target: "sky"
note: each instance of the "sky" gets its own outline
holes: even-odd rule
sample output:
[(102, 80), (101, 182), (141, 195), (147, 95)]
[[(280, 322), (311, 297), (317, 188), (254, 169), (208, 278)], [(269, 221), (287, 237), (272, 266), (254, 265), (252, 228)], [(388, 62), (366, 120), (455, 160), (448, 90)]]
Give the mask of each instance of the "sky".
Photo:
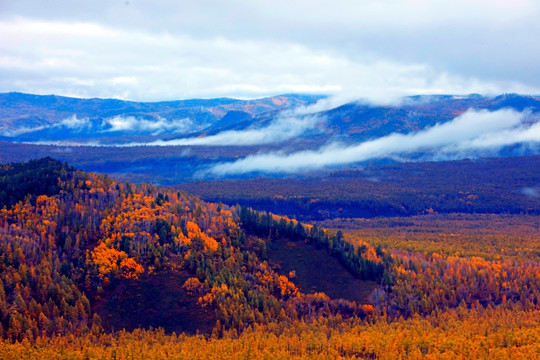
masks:
[(256, 98), (287, 93), (327, 94), (343, 100), (362, 99), (381, 104), (390, 103), (404, 95), (423, 94), (461, 94), (478, 93), (489, 95), (510, 92), (540, 95), (540, 0), (363, 0), (230, 1), (118, 0), (75, 1), (71, 0), (0, 0), (0, 92), (15, 91), (81, 97), (97, 97), (144, 101), (221, 97)]

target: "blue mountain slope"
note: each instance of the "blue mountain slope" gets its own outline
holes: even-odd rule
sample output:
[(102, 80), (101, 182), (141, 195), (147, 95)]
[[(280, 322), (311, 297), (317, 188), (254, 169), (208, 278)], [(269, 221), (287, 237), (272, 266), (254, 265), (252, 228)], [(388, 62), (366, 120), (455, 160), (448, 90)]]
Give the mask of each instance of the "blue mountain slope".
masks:
[(314, 103), (321, 96), (288, 95), (252, 100), (241, 100), (225, 98), (211, 99), (197, 99), (156, 102), (136, 102), (113, 99), (82, 99), (51, 95), (46, 96), (17, 93), (0, 93), (0, 137), (17, 141), (27, 141), (69, 139), (87, 139), (116, 136), (141, 135), (154, 135), (166, 133), (188, 133), (200, 131), (217, 123), (230, 112), (243, 112), (252, 117), (263, 113)]

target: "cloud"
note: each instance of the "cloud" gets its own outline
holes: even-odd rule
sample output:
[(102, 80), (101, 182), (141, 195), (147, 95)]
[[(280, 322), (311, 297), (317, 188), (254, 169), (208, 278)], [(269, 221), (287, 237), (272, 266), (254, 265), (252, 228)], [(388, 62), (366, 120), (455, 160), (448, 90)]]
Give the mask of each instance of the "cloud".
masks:
[[(258, 145), (276, 143), (299, 136), (309, 130), (314, 129), (324, 121), (321, 117), (313, 116), (296, 116), (293, 110), (280, 115), (268, 125), (260, 128), (253, 127), (243, 130), (234, 130), (224, 131), (217, 134), (203, 137), (177, 139), (166, 141), (157, 141), (146, 144), (149, 145), (168, 146), (175, 145), (204, 145), (208, 146), (247, 145)], [(129, 144), (132, 145), (142, 145), (140, 144)]]
[[(475, 93), (492, 94), (504, 92), (540, 93), (540, 71), (536, 65), (540, 52), (537, 46), (514, 48), (527, 39), (536, 44), (533, 28), (538, 27), (536, 19), (526, 31), (518, 31), (516, 23), (535, 11), (508, 10), (508, 14), (517, 17), (511, 28), (489, 23), (502, 32), (500, 37), (478, 39), (484, 47), (471, 40), (471, 35), (485, 32), (457, 30), (439, 29), (438, 20), (452, 29), (451, 20), (467, 21), (465, 29), (472, 29), (480, 19), (494, 20), (491, 5), (481, 14), (448, 10), (452, 17), (422, 2), (419, 13), (408, 9), (410, 4), (384, 2), (386, 6), (355, 4), (365, 2), (347, 2), (344, 9), (303, 2), (299, 5), (288, 2), (286, 7), (310, 9), (300, 17), (291, 15), (278, 6), (259, 2), (255, 8), (244, 9), (245, 5), (211, 5), (234, 19), (239, 17), (244, 21), (232, 22), (200, 5), (178, 7), (170, 3), (171, 11), (154, 6), (135, 4), (128, 6), (102, 3), (105, 15), (94, 9), (83, 15), (67, 4), (58, 6), (62, 14), (52, 13), (38, 3), (6, 4), (0, 23), (0, 91), (16, 91), (84, 97), (101, 97), (149, 101), (221, 96), (251, 98), (293, 92), (330, 94), (349, 100), (362, 98), (374, 103), (387, 104), (404, 95), (440, 93)], [(482, 63), (473, 69), (457, 64), (462, 61)], [(463, 38), (453, 39), (453, 34), (462, 32)], [(496, 74), (516, 74), (511, 79)], [(512, 48), (497, 53), (502, 45)], [(335, 16), (314, 16), (327, 12)], [(108, 18), (112, 14), (124, 14), (116, 18)], [(491, 56), (479, 54), (479, 48)], [(451, 38), (452, 44), (441, 40)]]
[(111, 127), (102, 131), (109, 132), (117, 131), (132, 132), (148, 132), (154, 135), (165, 133), (182, 133), (193, 130), (193, 123), (191, 119), (187, 118), (168, 120), (159, 116), (157, 120), (149, 120), (137, 118), (133, 116), (117, 116), (103, 120)]
[(111, 127), (104, 131), (122, 131), (131, 130), (137, 127), (137, 126), (139, 122), (135, 117), (131, 116), (123, 117), (125, 116), (118, 116), (111, 118), (106, 120), (106, 121)]
[(138, 118), (133, 116), (118, 116), (107, 118), (97, 122), (87, 118), (79, 118), (75, 114), (54, 124), (35, 126), (37, 127), (24, 127), (0, 130), (0, 134), (6, 136), (13, 137), (29, 133), (50, 129), (66, 128), (75, 131), (81, 131), (84, 129), (92, 129), (97, 132), (113, 132), (117, 131), (131, 133), (147, 133), (153, 135), (157, 135), (165, 133), (174, 134), (178, 134), (193, 131), (195, 127), (192, 120), (188, 118), (174, 119), (169, 120), (159, 116), (155, 119), (150, 120)]
[(219, 176), (234, 174), (241, 174), (253, 172), (278, 173), (291, 173), (333, 167), (374, 159), (388, 157), (397, 157), (417, 152), (430, 152), (436, 156), (444, 155), (448, 158), (458, 158), (475, 151), (493, 150), (504, 146), (526, 142), (540, 142), (540, 121), (528, 126), (524, 120), (529, 118), (529, 113), (525, 112), (521, 113), (511, 109), (504, 109), (492, 112), (485, 110), (478, 111), (472, 109), (448, 122), (431, 127), (421, 131), (408, 134), (401, 134), (395, 133), (373, 140), (354, 145), (332, 144), (315, 151), (304, 151), (287, 154), (279, 152), (252, 155), (234, 162), (217, 164), (204, 173)]
[(540, 197), (540, 187), (523, 187), (521, 190), (522, 194), (530, 198), (536, 198)]
[(71, 116), (55, 124), (43, 125), (32, 127), (21, 127), (9, 129), (4, 129), (0, 131), (0, 135), (1, 134), (5, 136), (14, 137), (25, 134), (39, 131), (47, 129), (57, 128), (63, 126), (72, 129), (81, 129), (90, 125), (89, 119), (85, 118), (80, 119), (75, 115)]
[(87, 118), (78, 118), (76, 114), (72, 115), (72, 116), (65, 119), (58, 123), (51, 126), (51, 127), (55, 127), (64, 126), (70, 129), (79, 129), (79, 130), (85, 127), (87, 127), (91, 125), (90, 120)]
[[(166, 146), (179, 145), (212, 146), (236, 146), (259, 145), (277, 143), (299, 136), (310, 130), (315, 130), (324, 124), (325, 118), (320, 115), (314, 114), (316, 113), (331, 109), (344, 104), (352, 100), (357, 100), (352, 96), (331, 96), (319, 100), (315, 103), (310, 105), (295, 107), (295, 108), (282, 111), (269, 125), (262, 127), (252, 127), (242, 130), (234, 130), (222, 131), (215, 135), (201, 137), (177, 139), (165, 141), (160, 140), (146, 144), (148, 145)], [(129, 144), (132, 145), (142, 145), (140, 144)]]
[(47, 128), (47, 126), (38, 126), (34, 127), (21, 127), (14, 129), (0, 129), (0, 133), (2, 136), (13, 137), (28, 133), (35, 132), (42, 130)]
[(111, 82), (112, 85), (137, 85), (137, 79), (134, 77), (123, 76), (119, 76), (112, 79)]
[[(331, 96), (324, 97), (313, 104), (307, 105), (299, 106), (291, 110), (286, 110), (290, 113), (296, 115), (302, 115), (309, 114), (331, 110), (348, 103), (360, 101), (357, 94), (342, 92)], [(387, 103), (399, 103), (401, 98), (397, 99), (388, 99)], [(377, 104), (377, 102), (374, 102), (373, 105)]]
[(457, 144), (453, 145), (453, 144), (442, 148), (442, 153), (450, 153), (463, 151), (467, 151), (471, 149), (478, 149), (476, 150), (499, 148), (515, 144), (522, 143), (540, 142), (540, 122), (538, 122), (529, 126), (525, 125), (510, 129), (503, 129), (500, 131), (494, 132), (489, 130), (485, 133), (474, 138), (465, 140)]

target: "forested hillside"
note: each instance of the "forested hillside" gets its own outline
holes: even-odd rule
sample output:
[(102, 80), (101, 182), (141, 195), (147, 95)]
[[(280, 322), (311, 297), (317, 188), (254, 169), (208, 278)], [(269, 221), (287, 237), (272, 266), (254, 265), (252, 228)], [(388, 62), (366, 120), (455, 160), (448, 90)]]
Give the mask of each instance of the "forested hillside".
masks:
[[(253, 212), (245, 208), (238, 209), (203, 202), (189, 195), (148, 185), (137, 186), (127, 183), (120, 183), (104, 176), (75, 171), (49, 158), (22, 165), (14, 164), (4, 166), (3, 171), (8, 172), (16, 179), (29, 171), (50, 171), (56, 178), (58, 189), (55, 194), (41, 194), (40, 188), (31, 189), (23, 199), (11, 207), (11, 196), (1, 212), (2, 240), (2, 334), (12, 341), (41, 336), (101, 329), (102, 321), (91, 305), (102, 302), (108, 291), (123, 281), (142, 278), (149, 279), (161, 272), (190, 275), (186, 281), (176, 286), (197, 297), (199, 306), (215, 309), (216, 331), (235, 329), (241, 332), (250, 325), (266, 323), (278, 317), (285, 309), (296, 318), (330, 316), (340, 312), (339, 306), (324, 295), (303, 295), (287, 277), (278, 273), (263, 259), (271, 239), (285, 237), (295, 241), (311, 241), (329, 249), (343, 260), (357, 277), (379, 279), (384, 271), (382, 265), (377, 265), (384, 253), (367, 257), (357, 254), (340, 236), (315, 227), (304, 227), (296, 221)], [(348, 316), (367, 316), (366, 307), (339, 300)], [(29, 190), (24, 182), (12, 183), (10, 178), (4, 178), (8, 190), (18, 194)], [(314, 301), (322, 301), (331, 307), (317, 312), (309, 304)]]
[[(540, 351), (540, 259), (540, 244), (534, 235), (524, 245), (514, 246), (519, 234), (499, 239), (509, 253), (490, 254), (492, 243), (479, 241), (474, 253), (445, 252), (446, 242), (427, 248), (418, 237), (418, 249), (386, 242), (373, 234), (333, 231), (242, 206), (207, 203), (185, 193), (146, 184), (136, 185), (96, 174), (82, 172), (47, 158), (28, 163), (2, 165), (0, 181), (5, 194), (0, 213), (0, 358), (40, 358), (79, 359), (118, 358), (251, 358), (384, 358), (409, 357), (454, 358), (459, 354), (468, 358), (502, 357), (531, 358)], [(334, 274), (307, 273), (302, 258), (309, 256), (320, 262), (334, 261), (335, 277), (350, 287), (364, 287), (367, 293), (354, 298), (334, 296), (328, 281)], [(39, 174), (47, 187), (29, 186), (27, 181), (12, 181), (25, 178), (29, 174)], [(121, 308), (122, 316), (112, 316)], [(297, 256), (283, 256), (284, 251)]]

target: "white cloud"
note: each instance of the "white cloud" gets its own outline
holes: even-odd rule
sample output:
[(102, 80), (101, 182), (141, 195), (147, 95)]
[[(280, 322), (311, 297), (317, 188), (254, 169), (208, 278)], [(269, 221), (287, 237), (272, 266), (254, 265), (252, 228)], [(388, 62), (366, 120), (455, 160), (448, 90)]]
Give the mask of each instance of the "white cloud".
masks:
[[(165, 133), (175, 134), (184, 133), (196, 130), (192, 120), (188, 118), (174, 119), (169, 120), (165, 118), (161, 117), (152, 120), (142, 119), (132, 116), (116, 116), (103, 120), (95, 131), (100, 132), (109, 132), (118, 131), (130, 133), (148, 133), (152, 135), (157, 135)], [(91, 120), (87, 118), (78, 118), (75, 114), (54, 124), (31, 127), (24, 127), (0, 130), (1, 135), (12, 137), (48, 129), (52, 129), (62, 127), (77, 131), (81, 131), (85, 128), (91, 128), (93, 125)], [(110, 125), (107, 129), (103, 129), (103, 123)]]
[(119, 76), (112, 79), (111, 82), (112, 85), (136, 85), (138, 82), (135, 76)]
[(43, 125), (32, 127), (25, 127), (12, 128), (0, 130), (0, 134), (5, 136), (14, 137), (20, 135), (57, 127), (64, 126), (71, 129), (80, 129), (89, 125), (89, 120), (86, 118), (79, 119), (75, 114), (55, 124)]
[(528, 197), (532, 198), (536, 198), (540, 197), (540, 187), (523, 187), (521, 190), (522, 194), (526, 195)]
[(64, 126), (71, 129), (81, 129), (90, 125), (90, 122), (88, 118), (83, 118), (79, 119), (75, 114), (63, 120), (57, 124), (51, 125), (54, 127), (60, 126)]
[(528, 112), (520, 113), (510, 109), (502, 109), (495, 112), (470, 110), (447, 123), (439, 124), (421, 131), (404, 135), (395, 133), (373, 140), (350, 146), (339, 144), (332, 144), (315, 151), (304, 151), (288, 154), (281, 152), (252, 155), (234, 162), (217, 164), (206, 172), (215, 175), (240, 174), (252, 172), (283, 173), (291, 173), (338, 166), (372, 159), (388, 157), (396, 157), (420, 151), (429, 151), (438, 155), (442, 154), (448, 158), (464, 156), (478, 150), (493, 149), (512, 144), (526, 142), (540, 142), (540, 121), (528, 126), (523, 120), (528, 116)]
[(490, 131), (491, 129), (475, 138), (465, 140), (454, 146), (448, 146), (442, 149), (445, 153), (456, 151), (472, 149), (482, 149), (497, 148), (512, 145), (517, 143), (540, 142), (540, 121), (530, 126), (524, 125), (509, 129), (504, 129), (500, 131)]
[(135, 132), (148, 132), (154, 135), (165, 133), (184, 133), (194, 129), (192, 120), (188, 118), (176, 119), (169, 120), (165, 118), (160, 117), (156, 120), (150, 120), (137, 118), (133, 116), (118, 116), (110, 118), (104, 120), (111, 127), (103, 131), (108, 132), (116, 131)]
[[(166, 141), (157, 141), (146, 144), (149, 145), (158, 145), (162, 146), (177, 145), (208, 145), (212, 146), (243, 145), (257, 145), (273, 143), (278, 143), (298, 136), (309, 130), (313, 129), (325, 121), (322, 118), (313, 116), (295, 116), (293, 111), (283, 113), (274, 120), (269, 125), (259, 128), (250, 127), (244, 130), (234, 130), (224, 131), (217, 134), (203, 137), (177, 139)], [(142, 145), (140, 144), (129, 144), (132, 145)]]
[(130, 130), (136, 127), (138, 123), (138, 121), (135, 117), (131, 116), (117, 116), (106, 120), (106, 122), (112, 127), (106, 131), (121, 131)]
[[(380, 53), (381, 48), (396, 48), (394, 43), (406, 35), (410, 27), (426, 30), (427, 26), (436, 26), (437, 18), (430, 20), (427, 13), (434, 11), (447, 22), (465, 18), (471, 27), (473, 16), (448, 10), (452, 17), (425, 4), (417, 4), (426, 14), (406, 10), (411, 4), (396, 3), (387, 14), (377, 5), (365, 7), (358, 2), (346, 3), (350, 10), (339, 11), (338, 18), (322, 17), (323, 26), (315, 20), (319, 13), (335, 13), (320, 4), (288, 4), (278, 11), (263, 2), (251, 10), (262, 26), (270, 26), (271, 20), (277, 17), (282, 22), (257, 37), (246, 31), (228, 32), (223, 19), (209, 11), (186, 6), (185, 13), (173, 6), (171, 12), (185, 21), (167, 22), (158, 16), (166, 27), (156, 29), (141, 17), (150, 18), (158, 11), (140, 5), (114, 6), (115, 11), (127, 11), (130, 16), (141, 16), (140, 27), (124, 23), (122, 17), (116, 21), (101, 21), (99, 16), (80, 17), (54, 16), (70, 20), (57, 21), (26, 8), (13, 5), (10, 11), (15, 14), (30, 14), (37, 18), (4, 15), (0, 20), (0, 91), (18, 91), (47, 94), (52, 93), (82, 97), (109, 97), (136, 100), (161, 100), (200, 97), (218, 97), (223, 96), (249, 98), (293, 92), (332, 94), (349, 100), (362, 98), (380, 104), (392, 103), (402, 95), (440, 93), (463, 93), (538, 92), (540, 85), (534, 76), (535, 62), (529, 67), (521, 65), (527, 72), (526, 81), (521, 78), (506, 79), (495, 76), (475, 76), (473, 71), (457, 71), (447, 63), (426, 53), (432, 47), (398, 46), (411, 53), (424, 52), (426, 56), (420, 57)], [(470, 61), (481, 58), (484, 62), (478, 71), (493, 68), (493, 73), (503, 73), (499, 58), (506, 56), (506, 51), (498, 56), (480, 57), (476, 52), (474, 58), (463, 52), (452, 55), (457, 61), (463, 57)], [(518, 62), (536, 58), (536, 42), (521, 52), (514, 52), (513, 61)], [(200, 31), (194, 20), (198, 15), (207, 21), (203, 24), (217, 25), (217, 30), (210, 32)], [(328, 35), (315, 38), (284, 36), (300, 32), (308, 37), (307, 29), (318, 29)], [(304, 15), (293, 22), (291, 8), (306, 6)], [(509, 14), (523, 20), (525, 11), (508, 10)], [(397, 32), (383, 31), (379, 19), (391, 27)], [(524, 38), (525, 34), (506, 46), (512, 47)], [(290, 29), (282, 37), (274, 35), (282, 29)], [(369, 43), (379, 36), (385, 37), (380, 43)], [(231, 15), (236, 5), (230, 9), (218, 8)], [(429, 31), (423, 35), (429, 40), (433, 32)], [(370, 26), (380, 30), (380, 34), (374, 34)], [(248, 18), (244, 24), (247, 28), (252, 19)], [(183, 26), (177, 24), (191, 24), (194, 28)], [(297, 22), (305, 24), (306, 29), (300, 27)], [(408, 20), (399, 21), (399, 15)]]
[(0, 129), (0, 135), (9, 137), (13, 137), (28, 133), (39, 131), (44, 129), (48, 127), (46, 126), (37, 126), (35, 127), (21, 127), (14, 129), (9, 129), (3, 128), (5, 129)]

